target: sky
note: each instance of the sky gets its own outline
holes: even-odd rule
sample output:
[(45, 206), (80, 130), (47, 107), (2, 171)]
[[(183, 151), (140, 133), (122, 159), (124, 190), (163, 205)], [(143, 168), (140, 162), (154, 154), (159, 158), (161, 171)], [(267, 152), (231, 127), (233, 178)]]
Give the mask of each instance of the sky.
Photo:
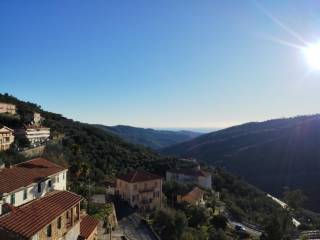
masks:
[(0, 5), (0, 92), (11, 94), (21, 99), (37, 103), (44, 109), (84, 122), (111, 125), (123, 124), (141, 127), (166, 128), (221, 128), (250, 121), (259, 121), (276, 118), (318, 113), (320, 100), (320, 72), (311, 68), (299, 46), (320, 41), (320, 2), (305, 0), (262, 1), (246, 0), (242, 1), (170, 0), (157, 1), (143, 0), (58, 0), (54, 1), (32, 0), (1, 0)]

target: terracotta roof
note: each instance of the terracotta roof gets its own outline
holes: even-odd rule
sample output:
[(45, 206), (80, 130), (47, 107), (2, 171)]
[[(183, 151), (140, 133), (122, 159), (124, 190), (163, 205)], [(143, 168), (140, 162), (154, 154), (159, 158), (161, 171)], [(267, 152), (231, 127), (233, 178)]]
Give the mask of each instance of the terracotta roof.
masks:
[(75, 194), (67, 191), (56, 191), (51, 193), (50, 193), (44, 197), (33, 201), (29, 203), (15, 209), (15, 211), (6, 214), (0, 218), (0, 227), (6, 230), (14, 233), (25, 238), (30, 238), (62, 214), (69, 209), (73, 207), (81, 201), (81, 196)]
[(88, 215), (86, 215), (82, 220), (80, 224), (80, 234), (79, 239), (88, 239), (97, 226), (99, 222), (99, 221), (92, 217)]
[(204, 193), (200, 188), (196, 187), (194, 188), (188, 193), (182, 196), (182, 200), (192, 200), (196, 201), (200, 200), (203, 196)]
[(139, 170), (137, 170), (135, 171), (130, 172), (127, 174), (118, 176), (118, 178), (127, 182), (133, 183), (136, 182), (141, 182), (153, 180), (159, 179), (163, 178), (159, 176), (154, 174)]
[(57, 165), (43, 158), (37, 158), (12, 166), (11, 168), (7, 168), (0, 170), (0, 193), (9, 193), (21, 187), (24, 187), (36, 182), (40, 181), (45, 178), (49, 176), (57, 173), (67, 169), (67, 168)]
[(181, 174), (190, 176), (194, 176), (199, 177), (199, 176), (204, 177), (210, 176), (210, 173), (204, 171), (200, 169), (174, 169), (167, 171), (169, 172), (179, 174)]

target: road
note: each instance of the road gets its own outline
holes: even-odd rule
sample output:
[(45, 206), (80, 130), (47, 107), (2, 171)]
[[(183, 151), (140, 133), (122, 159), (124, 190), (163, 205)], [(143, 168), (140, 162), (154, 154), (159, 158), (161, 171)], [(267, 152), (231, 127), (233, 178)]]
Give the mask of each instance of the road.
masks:
[(125, 236), (127, 237), (131, 240), (156, 240), (152, 233), (145, 225), (140, 222), (141, 218), (138, 213), (133, 213), (123, 218), (119, 221), (119, 228), (123, 231)]
[(250, 235), (259, 237), (259, 235), (260, 237), (262, 233), (259, 231), (249, 227), (241, 223), (229, 220), (229, 223), (228, 221), (229, 226), (233, 229), (235, 229), (236, 224), (237, 225), (243, 227)]
[(157, 240), (153, 234), (145, 224), (141, 223), (141, 218), (137, 211), (134, 209), (130, 207), (125, 203), (120, 201), (121, 202), (115, 202), (115, 207), (118, 220), (119, 227), (118, 231), (120, 231), (130, 240)]

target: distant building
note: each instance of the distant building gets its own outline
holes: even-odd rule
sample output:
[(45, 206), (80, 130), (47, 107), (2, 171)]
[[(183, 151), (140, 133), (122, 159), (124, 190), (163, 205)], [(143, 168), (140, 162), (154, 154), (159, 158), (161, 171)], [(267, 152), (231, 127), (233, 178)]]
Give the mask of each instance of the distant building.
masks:
[(55, 164), (43, 158), (37, 158), (13, 166), (9, 168), (0, 169), (0, 216), (3, 212), (3, 207), (5, 204), (9, 204), (15, 207), (25, 204), (35, 199), (41, 198), (51, 191), (58, 190), (66, 190), (67, 174), (68, 169), (64, 167)]
[(41, 145), (50, 139), (50, 128), (34, 125), (25, 125), (24, 128), (17, 130), (16, 133), (17, 136), (22, 136), (26, 137), (29, 141), (31, 146), (36, 146)]
[(4, 151), (9, 149), (11, 145), (14, 141), (14, 134), (13, 136), (14, 130), (11, 129), (5, 126), (1, 126), (0, 124), (0, 151)]
[(16, 106), (12, 104), (4, 103), (0, 102), (0, 114), (3, 113), (5, 113), (15, 115), (16, 113)]
[(80, 223), (80, 204), (82, 197), (76, 194), (66, 191), (54, 191), (41, 198), (26, 204), (19, 207), (11, 207), (8, 204), (8, 212), (4, 215), (0, 217), (0, 239), (11, 240), (56, 240), (60, 239), (67, 240), (77, 240), (80, 235), (81, 230)]
[(199, 188), (200, 187), (196, 187), (191, 190), (191, 191), (186, 194), (182, 195), (178, 195), (177, 197), (177, 201), (180, 202), (185, 202), (189, 203), (193, 205), (199, 205), (204, 204), (204, 198), (203, 200), (204, 195), (204, 191)]
[(200, 165), (198, 167), (190, 169), (176, 169), (170, 170), (166, 172), (166, 180), (169, 181), (175, 181), (180, 183), (189, 184), (195, 184), (203, 188), (210, 189), (212, 188), (212, 178), (211, 174), (200, 169)]
[(40, 113), (34, 112), (32, 113), (30, 113), (26, 115), (26, 120), (32, 125), (40, 126), (43, 120), (43, 118), (42, 118)]
[(162, 177), (143, 171), (134, 171), (127, 174), (123, 175), (117, 177), (116, 182), (116, 194), (120, 196), (124, 200), (128, 202), (132, 207), (138, 207), (139, 209), (146, 210), (153, 209), (161, 206), (162, 194)]

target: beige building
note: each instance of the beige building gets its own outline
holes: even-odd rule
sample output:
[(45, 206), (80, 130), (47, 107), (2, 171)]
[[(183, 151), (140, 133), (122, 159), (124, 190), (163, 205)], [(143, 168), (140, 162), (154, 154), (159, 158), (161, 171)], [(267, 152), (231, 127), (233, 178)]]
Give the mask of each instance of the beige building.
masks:
[(35, 125), (40, 126), (43, 120), (43, 119), (40, 113), (35, 112), (27, 114), (26, 119), (27, 121), (33, 125)]
[(162, 177), (146, 172), (137, 170), (121, 176), (117, 177), (116, 182), (116, 194), (129, 203), (133, 207), (137, 207), (143, 210), (148, 210), (153, 209), (157, 207), (161, 207), (162, 193)]
[(14, 134), (13, 136), (14, 130), (11, 129), (5, 126), (1, 126), (0, 124), (0, 151), (4, 151), (9, 149), (11, 145), (14, 141)]
[(3, 113), (11, 114), (15, 115), (16, 113), (16, 106), (12, 104), (5, 103), (1, 103), (0, 101), (0, 114)]

